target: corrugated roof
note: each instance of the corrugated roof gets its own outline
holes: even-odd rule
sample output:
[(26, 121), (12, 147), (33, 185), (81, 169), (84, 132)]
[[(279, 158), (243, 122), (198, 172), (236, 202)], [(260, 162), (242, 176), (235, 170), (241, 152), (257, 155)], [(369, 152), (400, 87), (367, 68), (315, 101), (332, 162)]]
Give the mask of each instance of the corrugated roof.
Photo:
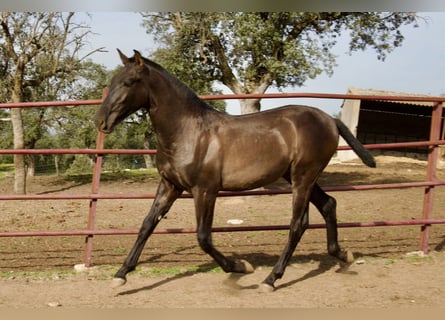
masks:
[[(379, 96), (394, 96), (417, 97), (434, 97), (429, 95), (409, 93), (389, 91), (372, 89), (368, 89), (352, 87), (348, 87), (348, 94), (362, 95)], [(397, 101), (379, 100), (375, 101), (387, 101), (392, 103), (396, 103), (413, 105), (431, 107), (435, 106), (433, 102), (411, 101)]]

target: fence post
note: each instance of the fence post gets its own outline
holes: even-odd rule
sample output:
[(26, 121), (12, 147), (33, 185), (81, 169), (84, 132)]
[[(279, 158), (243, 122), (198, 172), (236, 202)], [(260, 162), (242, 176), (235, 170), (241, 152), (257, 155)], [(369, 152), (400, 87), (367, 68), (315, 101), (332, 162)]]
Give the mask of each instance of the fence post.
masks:
[[(92, 195), (98, 194), (99, 192), (100, 179), (103, 156), (102, 154), (97, 154), (96, 157), (93, 171), (92, 184)], [(94, 230), (96, 221), (96, 211), (98, 198), (91, 198), (89, 205), (89, 210), (88, 219), (87, 230)], [(93, 234), (88, 234), (86, 237), (85, 242), (84, 263), (85, 267), (90, 267), (91, 263), (91, 258), (93, 243)], [(104, 134), (102, 132), (98, 132), (96, 145), (96, 149), (103, 149), (104, 138)]]
[[(430, 141), (438, 141), (440, 137), (442, 112), (443, 110), (442, 101), (434, 105), (432, 113), (430, 132)], [(439, 149), (437, 145), (431, 145), (429, 148), (426, 179), (428, 181), (436, 181), (436, 172), (439, 153)], [(423, 219), (431, 219), (434, 200), (434, 186), (427, 186), (425, 188), (423, 206)], [(429, 230), (431, 225), (426, 224), (421, 227), (420, 240), (420, 250), (427, 254), (429, 248)]]
[[(91, 192), (93, 196), (94, 195), (99, 193), (100, 180), (103, 158), (103, 154), (96, 154), (96, 156), (93, 170), (92, 183), (92, 188)], [(96, 222), (96, 213), (97, 203), (98, 199), (93, 197), (90, 201), (89, 206), (88, 222), (87, 226), (87, 230), (94, 230)], [(88, 234), (85, 239), (84, 262), (85, 267), (91, 267), (91, 258), (93, 247), (93, 234)], [(96, 142), (96, 149), (103, 149), (104, 145), (105, 133), (98, 131)], [(104, 100), (107, 93), (105, 89), (103, 92), (103, 98)]]

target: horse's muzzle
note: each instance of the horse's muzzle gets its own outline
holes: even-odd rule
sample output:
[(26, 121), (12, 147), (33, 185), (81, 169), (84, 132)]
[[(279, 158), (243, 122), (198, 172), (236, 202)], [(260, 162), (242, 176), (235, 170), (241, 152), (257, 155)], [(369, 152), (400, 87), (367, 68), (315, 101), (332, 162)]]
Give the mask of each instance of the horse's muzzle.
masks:
[(107, 134), (111, 132), (110, 128), (107, 126), (107, 122), (103, 119), (96, 117), (94, 120), (95, 125), (98, 130), (102, 132)]

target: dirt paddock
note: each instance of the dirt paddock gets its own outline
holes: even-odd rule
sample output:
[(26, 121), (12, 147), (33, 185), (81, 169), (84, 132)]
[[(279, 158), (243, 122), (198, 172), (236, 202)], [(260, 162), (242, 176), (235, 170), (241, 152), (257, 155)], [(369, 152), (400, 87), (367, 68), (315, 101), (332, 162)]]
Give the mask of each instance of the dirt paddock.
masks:
[[(93, 267), (83, 272), (75, 272), (74, 266), (83, 262), (84, 236), (0, 238), (0, 307), (29, 307), (36, 308), (65, 307), (124, 307), (191, 307), (196, 308), (219, 307), (307, 307), (311, 308), (400, 307), (442, 307), (445, 300), (445, 225), (433, 225), (430, 229), (430, 252), (425, 256), (419, 253), (419, 226), (360, 228), (343, 228), (339, 230), (340, 245), (354, 253), (356, 262), (345, 266), (327, 255), (325, 229), (309, 229), (298, 246), (283, 278), (276, 283), (277, 289), (271, 293), (262, 292), (261, 284), (277, 260), (287, 239), (287, 231), (262, 231), (214, 233), (213, 240), (218, 249), (229, 256), (240, 257), (249, 261), (256, 268), (254, 273), (246, 275), (225, 274), (199, 249), (195, 234), (156, 234), (151, 237), (142, 255), (138, 269), (129, 275), (127, 285), (116, 289), (110, 289), (110, 280), (134, 242), (135, 235), (111, 236), (98, 236), (94, 237)], [(339, 192), (329, 193), (337, 199), (338, 222), (391, 221), (421, 219), (424, 188), (405, 189)], [(89, 202), (84, 200), (45, 201), (4, 201), (0, 203), (0, 231), (62, 230), (86, 229)], [(358, 162), (329, 165), (320, 180), (321, 186), (421, 181), (425, 179), (426, 162), (394, 157), (377, 157), (377, 169), (368, 168)], [(214, 226), (229, 226), (233, 219), (242, 225), (286, 225), (290, 218), (290, 195), (221, 198), (217, 200)], [(137, 229), (148, 210), (151, 200), (99, 200), (96, 229)], [(88, 193), (92, 189), (89, 184), (63, 180), (57, 177), (33, 177), (29, 183), (29, 193)], [(192, 199), (179, 199), (158, 228), (190, 228), (195, 226)], [(101, 183), (101, 192), (144, 193), (154, 192), (158, 181), (148, 180), (142, 181), (125, 180)], [(433, 218), (445, 218), (445, 187), (436, 187)], [(11, 178), (2, 178), (0, 182), (0, 193), (11, 193)], [(322, 219), (314, 207), (310, 207), (310, 223), (321, 223)], [(439, 167), (438, 177), (445, 180), (445, 169)], [(273, 187), (285, 187), (278, 182)]]

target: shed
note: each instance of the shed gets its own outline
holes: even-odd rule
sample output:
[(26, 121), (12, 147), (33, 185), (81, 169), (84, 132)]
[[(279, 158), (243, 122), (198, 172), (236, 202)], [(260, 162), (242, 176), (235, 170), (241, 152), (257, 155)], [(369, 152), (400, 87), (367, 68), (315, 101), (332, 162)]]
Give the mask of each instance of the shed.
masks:
[[(345, 99), (342, 106), (341, 119), (350, 129), (359, 140), (364, 144), (407, 142), (422, 141), (429, 140), (432, 109), (434, 103), (430, 102), (408, 101), (368, 100), (352, 99)], [(404, 156), (422, 159), (426, 159), (428, 151), (428, 147), (408, 147), (404, 148), (372, 150), (374, 155), (383, 154), (387, 154)], [(350, 87), (347, 94), (374, 96), (400, 96), (425, 97), (426, 95), (370, 89), (365, 89)], [(355, 154), (351, 151), (341, 151), (338, 156), (339, 160), (343, 161), (357, 158)], [(441, 140), (444, 136), (444, 122), (442, 119)], [(346, 145), (342, 138), (339, 145)]]

